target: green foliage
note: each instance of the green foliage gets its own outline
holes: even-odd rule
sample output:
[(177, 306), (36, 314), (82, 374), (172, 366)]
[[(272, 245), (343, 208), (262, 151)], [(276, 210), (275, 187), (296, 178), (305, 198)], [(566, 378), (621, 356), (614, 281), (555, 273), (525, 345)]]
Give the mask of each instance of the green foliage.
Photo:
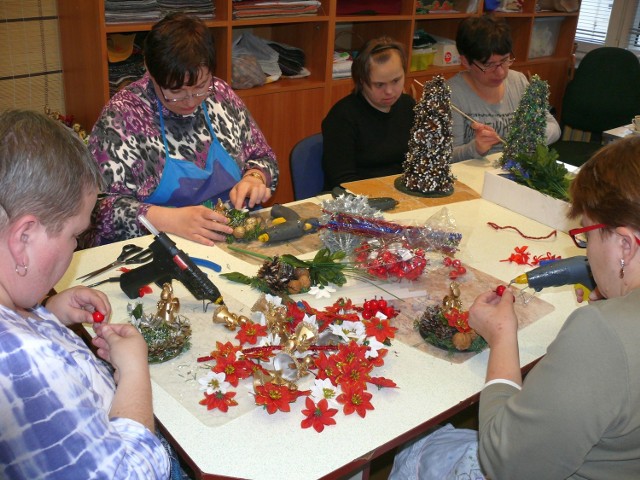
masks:
[(514, 161), (509, 161), (504, 164), (503, 169), (509, 171), (509, 178), (521, 184), (525, 185), (542, 193), (561, 200), (569, 201), (568, 191), (571, 179), (571, 175), (567, 170), (564, 165), (558, 162), (558, 153), (554, 150), (549, 150), (548, 146), (541, 144), (537, 144), (534, 154), (519, 154)]

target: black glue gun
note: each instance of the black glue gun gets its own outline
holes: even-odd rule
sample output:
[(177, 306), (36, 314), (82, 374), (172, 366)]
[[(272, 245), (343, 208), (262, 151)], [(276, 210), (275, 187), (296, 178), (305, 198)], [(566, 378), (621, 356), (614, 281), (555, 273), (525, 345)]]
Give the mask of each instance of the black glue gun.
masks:
[(594, 289), (596, 285), (586, 256), (577, 256), (564, 259), (555, 260), (551, 260), (515, 278), (511, 283), (521, 284), (525, 284), (537, 291), (547, 287), (554, 287), (573, 284), (579, 284), (590, 290)]
[[(367, 202), (370, 207), (381, 211), (385, 211), (390, 210), (394, 208), (398, 205), (398, 201), (391, 197), (368, 197)], [(342, 195), (351, 196), (356, 196), (351, 193), (347, 192), (347, 190), (341, 186), (337, 186), (332, 190), (332, 194), (333, 198), (337, 198)]]
[(224, 303), (220, 292), (207, 276), (189, 257), (185, 252), (177, 248), (176, 244), (163, 232), (160, 232), (142, 214), (137, 218), (155, 237), (149, 248), (153, 253), (153, 261), (124, 273), (120, 277), (120, 287), (129, 298), (134, 299), (139, 297), (139, 288), (154, 282), (160, 286), (175, 279), (181, 282), (197, 300), (205, 300), (220, 305)]
[(269, 227), (257, 238), (264, 243), (274, 243), (299, 238), (305, 234), (317, 231), (319, 224), (318, 218), (313, 218), (301, 219), (298, 213), (291, 209), (280, 204), (275, 204), (271, 209), (271, 215), (274, 220), (272, 226)]

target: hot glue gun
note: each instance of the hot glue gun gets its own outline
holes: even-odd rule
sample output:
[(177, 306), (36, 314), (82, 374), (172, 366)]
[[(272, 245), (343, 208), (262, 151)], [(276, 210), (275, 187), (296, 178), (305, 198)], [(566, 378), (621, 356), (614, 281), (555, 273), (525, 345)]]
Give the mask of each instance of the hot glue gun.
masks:
[(155, 237), (149, 248), (153, 253), (153, 261), (124, 273), (120, 277), (120, 287), (127, 296), (132, 299), (138, 298), (140, 288), (150, 283), (155, 282), (160, 285), (173, 279), (179, 280), (197, 300), (207, 300), (215, 304), (224, 304), (221, 293), (208, 277), (191, 259), (185, 252), (177, 248), (176, 244), (163, 232), (160, 232), (141, 214), (138, 219)]
[(594, 289), (596, 285), (586, 256), (577, 256), (564, 259), (546, 261), (540, 266), (529, 271), (515, 278), (511, 283), (527, 285), (537, 291), (547, 287), (553, 287), (574, 284), (578, 284), (590, 290)]
[(319, 222), (317, 218), (309, 218), (302, 220), (296, 211), (279, 204), (275, 204), (270, 211), (273, 218), (272, 226), (268, 227), (257, 239), (265, 243), (272, 243), (295, 239), (300, 237), (305, 234), (314, 232), (318, 229)]

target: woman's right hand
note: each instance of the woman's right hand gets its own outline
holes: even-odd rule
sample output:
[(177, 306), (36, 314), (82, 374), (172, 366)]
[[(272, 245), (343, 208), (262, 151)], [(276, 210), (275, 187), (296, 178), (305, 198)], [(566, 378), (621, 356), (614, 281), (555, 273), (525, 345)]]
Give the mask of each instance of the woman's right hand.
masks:
[(127, 324), (95, 324), (94, 322), (93, 326), (96, 336), (92, 340), (93, 345), (97, 348), (97, 355), (104, 360), (112, 364), (115, 370), (114, 377), (116, 384), (124, 377), (129, 374), (134, 375), (139, 375), (148, 372), (148, 359), (147, 361), (148, 348), (146, 343), (140, 332), (133, 325)]
[(499, 136), (493, 128), (487, 125), (476, 122), (471, 125), (475, 132), (475, 142), (476, 150), (479, 155), (485, 155), (492, 147), (500, 142)]
[(490, 346), (505, 339), (516, 339), (517, 333), (518, 323), (514, 308), (514, 297), (512, 291), (507, 288), (501, 296), (497, 295), (494, 290), (479, 295), (469, 309), (469, 326), (485, 339)]
[(213, 246), (215, 242), (222, 242), (226, 240), (226, 235), (232, 233), (233, 229), (227, 225), (228, 221), (227, 216), (201, 205), (176, 208), (171, 208), (156, 206), (150, 207), (146, 215), (148, 219), (158, 230), (175, 235), (209, 246)]

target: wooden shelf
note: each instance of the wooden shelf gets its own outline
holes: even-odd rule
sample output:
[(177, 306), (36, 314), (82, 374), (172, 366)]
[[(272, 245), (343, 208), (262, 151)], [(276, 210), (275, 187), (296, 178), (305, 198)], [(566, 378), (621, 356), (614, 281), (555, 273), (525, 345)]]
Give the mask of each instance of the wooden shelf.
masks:
[[(470, 13), (415, 13), (416, 0), (400, 0), (399, 15), (336, 15), (339, 0), (321, 0), (319, 15), (269, 18), (232, 19), (233, 0), (213, 0), (216, 18), (204, 22), (212, 29), (217, 49), (217, 76), (230, 83), (232, 71), (231, 51), (234, 39), (246, 30), (263, 38), (300, 48), (305, 52), (310, 76), (302, 79), (283, 79), (257, 88), (236, 91), (247, 105), (278, 157), (281, 174), (280, 185), (272, 202), (284, 203), (293, 199), (289, 168), (289, 155), (292, 148), (302, 138), (320, 131), (321, 121), (333, 104), (352, 90), (351, 79), (332, 79), (332, 60), (338, 34), (350, 32), (350, 50), (358, 49), (365, 40), (382, 35), (388, 35), (403, 43), (410, 58), (412, 39), (416, 30), (422, 29), (431, 34), (454, 39), (459, 23), (466, 17), (483, 15), (483, 1), (479, 2), (477, 11)], [(64, 73), (66, 113), (71, 114), (89, 130), (109, 97), (107, 49), (107, 35), (114, 33), (148, 32), (155, 22), (105, 23), (104, 0), (81, 1), (75, 0), (58, 0), (62, 58)], [(563, 94), (573, 62), (573, 45), (579, 12), (535, 12), (536, 0), (524, 0), (522, 12), (496, 13), (510, 24), (514, 40), (515, 69), (527, 74), (537, 74), (550, 83), (550, 102), (559, 114)], [(562, 18), (554, 55), (528, 59), (535, 21), (548, 18)], [(431, 65), (428, 69), (407, 73), (406, 88), (409, 92), (415, 80), (423, 82), (438, 74), (448, 78), (461, 70), (460, 66), (440, 67)]]

